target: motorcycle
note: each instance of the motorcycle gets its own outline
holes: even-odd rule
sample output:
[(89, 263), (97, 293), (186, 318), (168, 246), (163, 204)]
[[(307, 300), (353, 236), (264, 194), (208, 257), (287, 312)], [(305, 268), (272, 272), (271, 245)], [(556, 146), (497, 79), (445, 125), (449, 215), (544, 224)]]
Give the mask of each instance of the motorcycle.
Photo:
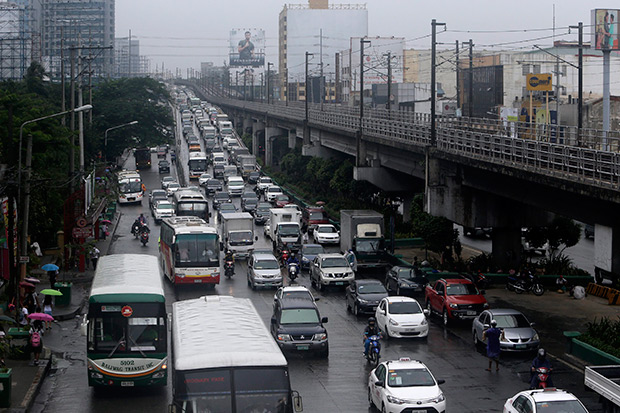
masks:
[(282, 267), (284, 267), (287, 262), (289, 257), (290, 257), (290, 251), (288, 247), (287, 246), (283, 246), (280, 252), (280, 262)]
[(230, 260), (226, 260), (224, 264), (224, 272), (225, 276), (229, 279), (234, 275), (234, 261)]
[(379, 364), (380, 356), (380, 352), (381, 348), (379, 340), (380, 340), (380, 335), (374, 335), (367, 338), (370, 340), (368, 354), (367, 352), (366, 357), (367, 361), (375, 365), (375, 366)]
[(490, 283), (488, 279), (482, 272), (478, 271), (474, 273), (470, 272), (463, 274), (461, 274), (461, 276), (467, 279), (468, 279), (474, 283), (478, 289), (483, 290), (487, 289)]
[(142, 243), (145, 247), (149, 240), (149, 236), (148, 232), (143, 230), (140, 234), (140, 240)]
[(540, 296), (544, 294), (544, 289), (537, 275), (530, 273), (529, 273), (518, 276), (509, 275), (507, 282), (506, 287), (509, 291), (513, 291), (518, 294), (525, 292), (532, 292), (535, 296)]
[(289, 278), (292, 282), (293, 281), (297, 278), (299, 271), (299, 264), (294, 262), (292, 262), (288, 264), (288, 272)]
[(535, 370), (535, 374), (537, 374), (539, 383), (538, 382), (538, 387), (539, 389), (543, 389), (547, 388), (547, 382), (549, 378), (550, 373), (550, 369), (546, 367), (540, 367)]
[(139, 239), (140, 233), (140, 226), (138, 223), (134, 223), (132, 226), (131, 233), (136, 237), (134, 238)]

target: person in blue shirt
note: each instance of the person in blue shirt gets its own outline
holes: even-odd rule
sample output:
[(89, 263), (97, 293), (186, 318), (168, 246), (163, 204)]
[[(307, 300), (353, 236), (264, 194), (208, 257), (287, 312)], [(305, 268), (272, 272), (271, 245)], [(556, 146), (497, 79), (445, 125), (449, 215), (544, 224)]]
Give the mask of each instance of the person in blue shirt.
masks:
[(293, 263), (297, 263), (295, 264), (299, 265), (299, 261), (295, 253), (291, 253), (287, 261), (287, 265)]
[(536, 369), (543, 367), (549, 368), (549, 375), (546, 382), (548, 387), (553, 387), (553, 385), (550, 374), (552, 370), (551, 362), (546, 358), (546, 352), (542, 347), (538, 351), (537, 357), (533, 361), (531, 367), (531, 372), (530, 389), (537, 389), (539, 385), (539, 381), (538, 376)]
[(484, 342), (485, 338), (487, 342), (487, 357), (489, 358), (487, 371), (491, 371), (493, 360), (496, 365), (496, 371), (499, 371), (499, 357), (501, 349), (500, 346), (500, 340), (504, 338), (503, 330), (497, 328), (497, 321), (493, 319), (490, 323), (490, 328), (484, 331), (482, 339)]
[(376, 321), (374, 317), (370, 317), (368, 320), (368, 324), (365, 329), (363, 335), (364, 333), (364, 355), (367, 356), (368, 354), (370, 343), (370, 337), (375, 335), (380, 336), (380, 328), (376, 325)]

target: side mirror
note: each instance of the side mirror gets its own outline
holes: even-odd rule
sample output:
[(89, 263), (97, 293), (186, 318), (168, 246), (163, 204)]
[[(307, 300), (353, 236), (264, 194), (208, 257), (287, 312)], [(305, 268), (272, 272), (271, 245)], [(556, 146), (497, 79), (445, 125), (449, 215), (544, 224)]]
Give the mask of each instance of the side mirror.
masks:
[(87, 319), (85, 314), (82, 321), (82, 322), (80, 325), (80, 332), (82, 336), (86, 336), (87, 334), (87, 329), (89, 321)]
[(320, 301), (320, 297), (316, 297), (314, 300), (315, 302)]
[(378, 309), (379, 314), (385, 315), (385, 311), (381, 309)]
[(379, 387), (384, 387), (384, 385), (382, 381), (377, 381), (376, 380), (375, 385)]
[(276, 324), (277, 321), (275, 317), (272, 317), (271, 320), (271, 324)]
[(530, 325), (531, 327), (535, 327), (536, 325), (536, 323), (535, 322), (531, 322)]
[(429, 310), (427, 309), (423, 309), (423, 311), (424, 315), (428, 317), (430, 314)]
[(324, 317), (321, 319), (321, 323), (328, 323), (328, 317)]
[(484, 324), (483, 327), (485, 330), (490, 328), (490, 325), (488, 324)]
[(437, 384), (440, 385), (445, 383), (445, 380), (443, 379), (437, 379)]

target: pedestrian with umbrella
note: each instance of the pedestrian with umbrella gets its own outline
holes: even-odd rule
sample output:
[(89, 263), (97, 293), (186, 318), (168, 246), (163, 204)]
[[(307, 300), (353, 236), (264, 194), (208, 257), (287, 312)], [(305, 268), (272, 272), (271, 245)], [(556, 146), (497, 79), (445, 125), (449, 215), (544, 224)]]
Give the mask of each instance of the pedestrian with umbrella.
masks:
[(47, 273), (50, 281), (50, 288), (55, 289), (56, 277), (57, 276), (59, 267), (54, 264), (46, 264), (41, 267), (44, 271), (48, 272)]
[[(43, 312), (51, 317), (52, 317), (53, 307), (53, 302), (52, 295), (46, 295), (44, 296), (43, 305)], [(52, 325), (51, 321), (47, 320), (45, 322), (45, 329), (47, 330), (51, 330)]]
[[(39, 359), (42, 351), (43, 345), (42, 335), (43, 337), (43, 325), (41, 320), (35, 319), (32, 324), (30, 331), (30, 344), (31, 350), (34, 356), (34, 360), (33, 363), (35, 366), (39, 364)], [(29, 318), (34, 315), (40, 313), (30, 314)]]

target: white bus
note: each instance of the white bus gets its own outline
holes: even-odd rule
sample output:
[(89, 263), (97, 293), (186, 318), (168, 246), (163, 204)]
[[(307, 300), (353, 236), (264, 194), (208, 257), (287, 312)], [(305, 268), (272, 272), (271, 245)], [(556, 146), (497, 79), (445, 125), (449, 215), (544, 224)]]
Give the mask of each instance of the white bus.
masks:
[(189, 169), (189, 179), (198, 179), (201, 175), (207, 171), (207, 155), (203, 152), (190, 152), (189, 155), (188, 167)]
[(118, 182), (119, 194), (118, 201), (120, 204), (137, 203), (141, 203), (144, 193), (144, 187), (140, 175), (137, 171), (131, 171), (125, 170), (118, 173)]
[(220, 247), (219, 237), (216, 229), (208, 224), (202, 219), (191, 216), (163, 218), (160, 233), (160, 255), (165, 276), (175, 285), (200, 283), (214, 285), (219, 284), (220, 276)]
[(102, 257), (98, 263), (89, 298), (87, 318), (83, 330), (87, 337), (87, 361), (88, 381), (90, 386), (122, 387), (167, 385), (167, 320), (164, 291), (160, 269), (157, 257), (143, 254), (116, 254)]
[(173, 403), (169, 411), (176, 413), (216, 412), (221, 413), (288, 413), (303, 411), (301, 399), (297, 392), (291, 390), (287, 361), (249, 299), (226, 296), (205, 296), (196, 299), (174, 302), (172, 317), (172, 361)]

